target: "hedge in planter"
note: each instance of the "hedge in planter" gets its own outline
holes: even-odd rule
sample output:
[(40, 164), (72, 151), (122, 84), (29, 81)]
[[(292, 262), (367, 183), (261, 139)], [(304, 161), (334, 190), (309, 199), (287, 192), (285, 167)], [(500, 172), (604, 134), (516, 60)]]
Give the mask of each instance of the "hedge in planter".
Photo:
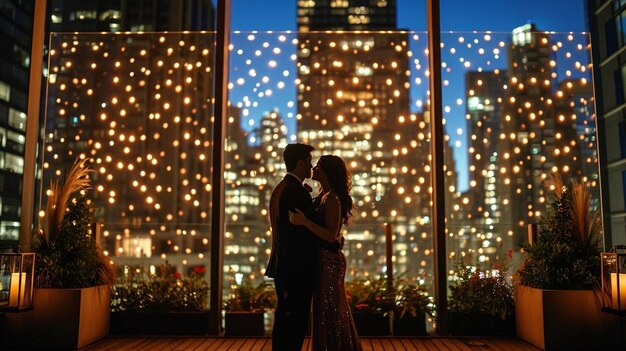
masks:
[(114, 335), (204, 335), (208, 333), (209, 327), (208, 296), (209, 290), (208, 284), (200, 274), (194, 273), (187, 277), (183, 277), (167, 262), (159, 267), (157, 274), (131, 275), (117, 281), (112, 290), (110, 333)]
[(225, 336), (264, 336), (265, 332), (264, 320), (265, 312), (276, 308), (277, 302), (276, 292), (272, 281), (265, 281), (254, 287), (251, 281), (247, 280), (239, 285), (233, 282), (233, 290), (225, 304)]
[(514, 295), (511, 283), (507, 280), (505, 275), (507, 270), (507, 262), (513, 257), (510, 249), (503, 259), (497, 259), (497, 263), (493, 264), (490, 269), (483, 269), (478, 265), (466, 265), (462, 261), (458, 263), (455, 271), (457, 279), (457, 285), (450, 286), (451, 292), (449, 299), (449, 317), (450, 331), (453, 335), (476, 336), (509, 336), (515, 334), (514, 316), (515, 308)]
[[(64, 181), (61, 185), (58, 180), (52, 181), (47, 193), (47, 202), (41, 228), (35, 232), (33, 240), (33, 249), (36, 254), (35, 277), (35, 291), (33, 301), (33, 310), (22, 314), (6, 315), (7, 325), (3, 330), (9, 347), (32, 348), (74, 349), (83, 347), (107, 335), (109, 326), (110, 285), (114, 280), (114, 271), (110, 262), (103, 254), (95, 240), (92, 230), (94, 215), (93, 203), (85, 196), (91, 188), (90, 174), (94, 171), (87, 166), (88, 159), (78, 157), (67, 173)], [(10, 331), (15, 326), (15, 331)]]
[(600, 312), (601, 305), (594, 291), (600, 284), (600, 265), (599, 252), (601, 225), (597, 212), (592, 214), (591, 196), (584, 183), (573, 182), (567, 187), (557, 173), (553, 178), (552, 187), (556, 196), (547, 214), (541, 221), (537, 240), (524, 248), (526, 259), (519, 273), (521, 286), (517, 288), (516, 324), (517, 336), (545, 350), (582, 350), (604, 348), (602, 344), (610, 340), (607, 330), (613, 329), (616, 322), (613, 318)]
[(379, 336), (394, 335), (415, 336), (426, 335), (426, 323), (425, 318), (427, 314), (432, 316), (433, 304), (424, 287), (416, 283), (400, 278), (395, 279), (390, 290), (386, 277), (383, 276), (377, 280), (365, 279), (356, 279), (346, 283), (346, 290), (349, 296), (349, 300), (358, 334), (366, 336)]

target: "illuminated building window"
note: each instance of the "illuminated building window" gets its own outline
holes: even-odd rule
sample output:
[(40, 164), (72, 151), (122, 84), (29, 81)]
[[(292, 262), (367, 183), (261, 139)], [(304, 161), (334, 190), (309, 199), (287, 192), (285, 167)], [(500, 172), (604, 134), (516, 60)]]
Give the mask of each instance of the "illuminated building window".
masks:
[(122, 243), (123, 251), (125, 255), (123, 256), (140, 258), (145, 257), (152, 257), (152, 241), (150, 237), (133, 237), (131, 238), (123, 238)]
[(75, 19), (76, 18), (80, 20), (95, 19), (97, 18), (97, 12), (95, 11), (88, 11), (84, 10), (82, 11), (76, 11), (75, 15)]
[(118, 20), (122, 18), (122, 16), (121, 11), (117, 10), (108, 10), (101, 13), (99, 18), (101, 21)]
[[(20, 223), (15, 221), (0, 221), (0, 240), (18, 240)], [(2, 204), (0, 202), (0, 207)]]
[(10, 97), (11, 89), (9, 85), (1, 81), (0, 82), (0, 99), (7, 101), (10, 101)]
[(6, 152), (5, 157), (5, 163), (4, 168), (16, 173), (23, 173), (24, 162), (24, 158), (22, 156), (14, 155)]
[(347, 0), (332, 0), (330, 3), (330, 7), (348, 7), (349, 5), (349, 1)]
[(23, 154), (25, 146), (25, 135), (10, 131), (7, 131), (7, 135), (5, 147), (6, 147), (8, 151), (18, 154)]
[(26, 129), (26, 114), (12, 108), (9, 108), (9, 112), (8, 121), (9, 126), (16, 128), (20, 130), (25, 131)]

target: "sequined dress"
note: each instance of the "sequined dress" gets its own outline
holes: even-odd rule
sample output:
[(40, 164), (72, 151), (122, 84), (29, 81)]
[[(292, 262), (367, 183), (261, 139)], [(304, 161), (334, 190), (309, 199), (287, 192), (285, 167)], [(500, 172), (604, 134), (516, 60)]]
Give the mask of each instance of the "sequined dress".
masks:
[[(346, 259), (342, 251), (334, 252), (323, 248), (320, 253), (320, 267), (318, 284), (313, 299), (312, 342), (314, 351), (353, 351), (362, 350), (346, 295), (345, 286)], [(319, 217), (324, 219), (324, 203), (317, 207)]]

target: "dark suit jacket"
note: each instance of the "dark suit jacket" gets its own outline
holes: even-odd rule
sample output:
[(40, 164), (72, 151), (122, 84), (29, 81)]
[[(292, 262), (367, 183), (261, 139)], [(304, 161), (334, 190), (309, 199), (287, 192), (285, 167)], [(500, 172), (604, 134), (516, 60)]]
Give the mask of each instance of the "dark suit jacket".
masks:
[(288, 290), (312, 290), (317, 276), (319, 251), (321, 247), (327, 247), (331, 245), (324, 242), (303, 226), (292, 225), (289, 219), (288, 212), (293, 211), (297, 208), (303, 211), (307, 218), (314, 219), (315, 215), (311, 197), (296, 177), (287, 174), (273, 191), (271, 196), (269, 210), (272, 232), (272, 251), (266, 271), (267, 276), (277, 279)]

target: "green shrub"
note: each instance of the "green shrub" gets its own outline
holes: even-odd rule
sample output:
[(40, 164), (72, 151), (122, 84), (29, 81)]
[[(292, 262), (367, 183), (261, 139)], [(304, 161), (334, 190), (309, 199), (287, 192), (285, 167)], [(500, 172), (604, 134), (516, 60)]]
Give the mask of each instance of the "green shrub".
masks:
[(265, 281), (254, 287), (251, 281), (247, 280), (239, 284), (232, 284), (233, 290), (226, 302), (223, 308), (227, 311), (252, 311), (256, 312), (274, 309), (277, 304), (277, 298), (274, 286), (271, 281)]
[(590, 195), (584, 183), (573, 182), (570, 188), (564, 186), (559, 175), (554, 177), (554, 184), (556, 197), (549, 210), (539, 227), (539, 236), (536, 243), (525, 247), (526, 259), (519, 273), (521, 285), (544, 289), (554, 289), (577, 290), (598, 288), (600, 280), (600, 261), (599, 257), (600, 231), (600, 224), (598, 215), (590, 213)]
[[(450, 287), (451, 291), (449, 299), (449, 310), (453, 312), (468, 313), (476, 313), (485, 314), (504, 319), (508, 316), (513, 314), (515, 309), (512, 285), (501, 275), (493, 275), (488, 271), (478, 269), (461, 278), (457, 285)], [(467, 268), (466, 272), (471, 272)]]
[(91, 228), (94, 216), (93, 204), (85, 196), (86, 191), (91, 188), (88, 174), (93, 171), (85, 165), (86, 160), (77, 159), (67, 175), (63, 186), (59, 186), (58, 181), (52, 182), (49, 191), (48, 201), (42, 226), (35, 234), (33, 242), (33, 249), (36, 254), (35, 279), (36, 286), (40, 288), (83, 288), (109, 284), (113, 283), (115, 276), (111, 263), (102, 253), (95, 241)]
[(378, 279), (355, 279), (346, 283), (346, 290), (350, 307), (355, 312), (378, 312), (386, 314), (393, 311), (399, 314), (401, 318), (406, 312), (413, 316), (417, 316), (421, 312), (434, 316), (434, 306), (426, 288), (415, 281), (410, 281), (401, 277), (405, 274), (401, 274), (398, 278), (394, 279), (392, 287), (390, 290), (386, 276), (382, 276)]
[(120, 279), (112, 286), (111, 312), (130, 311), (135, 312), (148, 311), (179, 312), (186, 311), (204, 311), (208, 309), (209, 284), (205, 281), (201, 275), (194, 273), (187, 277), (183, 277), (167, 262), (160, 266), (157, 273), (153, 275), (149, 274), (131, 275)]

